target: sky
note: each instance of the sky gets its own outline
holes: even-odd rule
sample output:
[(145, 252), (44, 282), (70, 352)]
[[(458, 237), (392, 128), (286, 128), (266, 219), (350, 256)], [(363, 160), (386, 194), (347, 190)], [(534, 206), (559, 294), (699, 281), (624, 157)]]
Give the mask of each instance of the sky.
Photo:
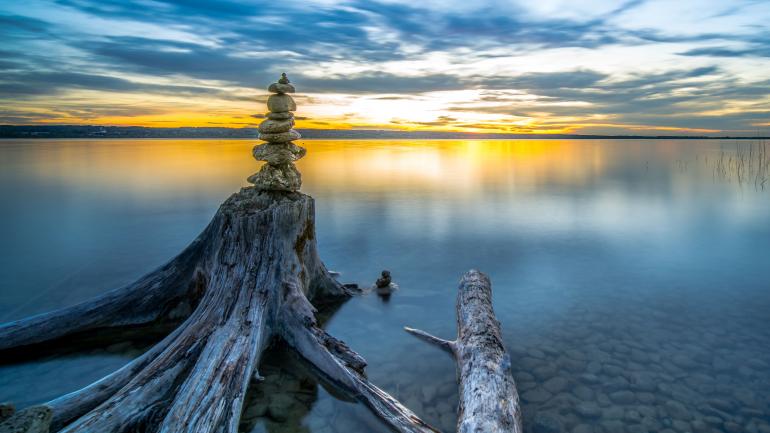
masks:
[(477, 132), (689, 135), (770, 135), (770, 0), (637, 0), (615, 1), (589, 0), (428, 0), (278, 1), (136, 0), (5, 0), (0, 3), (0, 124), (59, 124), (254, 127), (265, 114), (266, 87), (285, 71), (297, 89), (297, 127), (304, 128), (436, 130)]

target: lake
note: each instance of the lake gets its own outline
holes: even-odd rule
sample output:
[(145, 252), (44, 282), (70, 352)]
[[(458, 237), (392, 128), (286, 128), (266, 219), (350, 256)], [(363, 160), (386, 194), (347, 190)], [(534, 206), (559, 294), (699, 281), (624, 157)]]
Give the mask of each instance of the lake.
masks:
[[(400, 288), (386, 303), (373, 294), (349, 300), (327, 321), (326, 328), (367, 358), (369, 378), (441, 430), (454, 431), (457, 390), (453, 360), (439, 350), (404, 333), (405, 324), (451, 339), (456, 334), (454, 309), (458, 278), (473, 267), (491, 275), (494, 301), (522, 401), (526, 430), (537, 433), (574, 432), (770, 432), (770, 209), (770, 143), (721, 140), (301, 140), (309, 155), (297, 164), (303, 175), (303, 191), (316, 199), (318, 246), (327, 267), (342, 274), (341, 281), (371, 285), (383, 269), (389, 269)], [(134, 280), (180, 252), (205, 226), (225, 199), (259, 168), (249, 153), (254, 140), (78, 140), (3, 140), (0, 149), (0, 323), (72, 304)], [(363, 406), (339, 396), (285, 350), (277, 349), (266, 354), (261, 371), (268, 379), (251, 390), (242, 421), (243, 432), (346, 432), (387, 431)], [(19, 406), (43, 402), (83, 386), (122, 366), (143, 349), (117, 341), (106, 349), (15, 364), (5, 358), (0, 366), (0, 401), (13, 401)]]

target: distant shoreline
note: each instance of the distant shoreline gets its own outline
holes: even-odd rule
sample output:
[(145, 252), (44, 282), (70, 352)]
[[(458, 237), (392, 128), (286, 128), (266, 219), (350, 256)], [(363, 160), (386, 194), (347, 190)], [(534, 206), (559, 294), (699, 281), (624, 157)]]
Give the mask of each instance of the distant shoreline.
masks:
[[(40, 139), (63, 138), (93, 138), (97, 139), (116, 138), (161, 138), (236, 139), (257, 139), (258, 133), (256, 128), (191, 127), (168, 128), (76, 125), (0, 125), (0, 139)], [(298, 129), (304, 139), (483, 139), (643, 139), (661, 140), (682, 139), (715, 140), (770, 140), (769, 136), (735, 136), (649, 135), (596, 135), (574, 134), (524, 134), (478, 133), (427, 131), (371, 130), (358, 129), (346, 130), (316, 129)]]

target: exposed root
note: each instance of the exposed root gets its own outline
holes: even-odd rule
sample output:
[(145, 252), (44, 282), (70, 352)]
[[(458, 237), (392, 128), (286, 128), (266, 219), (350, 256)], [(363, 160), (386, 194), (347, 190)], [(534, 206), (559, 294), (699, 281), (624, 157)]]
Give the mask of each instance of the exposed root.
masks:
[(0, 350), (24, 350), (32, 345), (107, 328), (147, 326), (172, 320), (184, 323), (141, 356), (114, 373), (85, 388), (49, 402), (51, 430), (72, 433), (163, 432), (236, 433), (248, 384), (256, 376), (259, 359), (274, 335), (283, 337), (296, 351), (333, 382), (366, 404), (397, 432), (436, 432), (387, 393), (369, 383), (364, 374), (365, 361), (347, 346), (318, 327), (310, 300), (321, 303), (348, 297), (357, 291), (334, 280), (321, 261), (316, 250), (313, 199), (303, 194), (262, 192), (246, 187), (225, 202), (200, 237), (177, 258), (133, 284), (77, 306), (0, 326)]

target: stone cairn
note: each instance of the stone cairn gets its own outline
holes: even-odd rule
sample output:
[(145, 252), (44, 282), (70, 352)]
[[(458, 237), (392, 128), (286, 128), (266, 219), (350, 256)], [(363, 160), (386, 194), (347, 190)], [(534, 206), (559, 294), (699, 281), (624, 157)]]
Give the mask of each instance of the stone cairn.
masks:
[(270, 85), (268, 91), (272, 93), (267, 100), (268, 113), (265, 120), (259, 126), (259, 139), (268, 142), (256, 145), (253, 149), (253, 155), (256, 160), (266, 162), (259, 171), (248, 178), (249, 182), (255, 185), (257, 189), (269, 191), (298, 191), (301, 186), (301, 175), (293, 163), (306, 155), (306, 149), (292, 142), (302, 137), (294, 128), (294, 116), (292, 112), (296, 110), (296, 103), (288, 93), (295, 93), (295, 89), (284, 72), (278, 82)]

